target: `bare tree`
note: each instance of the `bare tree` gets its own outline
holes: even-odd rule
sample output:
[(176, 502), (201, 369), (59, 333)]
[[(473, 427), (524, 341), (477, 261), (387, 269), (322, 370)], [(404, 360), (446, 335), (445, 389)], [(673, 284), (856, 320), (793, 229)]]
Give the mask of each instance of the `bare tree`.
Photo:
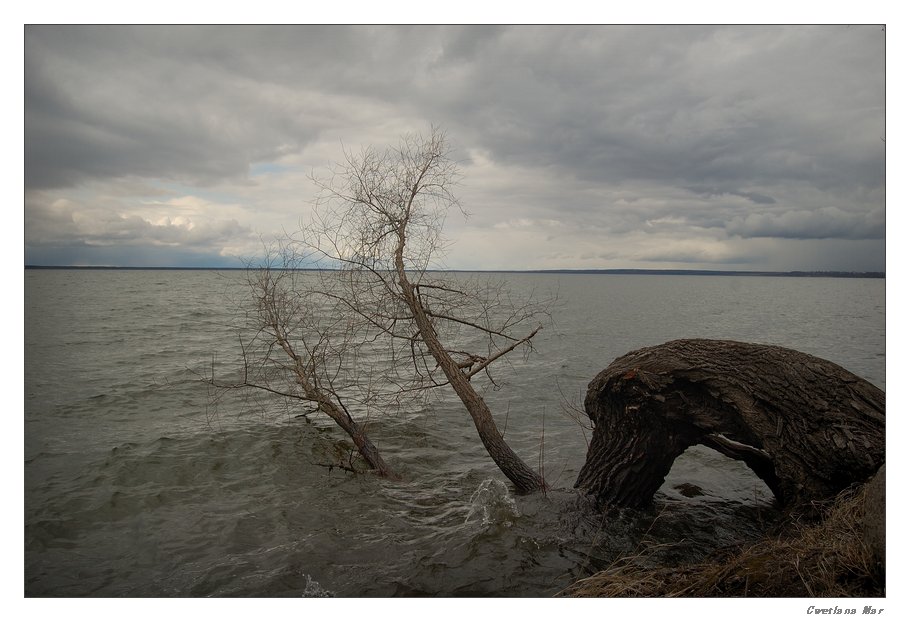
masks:
[(366, 425), (355, 418), (355, 412), (368, 412), (376, 398), (370, 384), (357, 377), (357, 359), (368, 343), (361, 326), (344, 313), (338, 313), (340, 302), (330, 280), (321, 275), (300, 272), (299, 268), (307, 256), (291, 246), (281, 245), (271, 250), (264, 265), (248, 272), (248, 283), (252, 303), (247, 310), (246, 327), (253, 329), (240, 334), (244, 371), (241, 381), (229, 388), (242, 387), (270, 392), (303, 403), (307, 414), (321, 413), (328, 416), (351, 438), (359, 453), (379, 475), (396, 477), (367, 435)]
[(439, 272), (437, 262), (444, 245), (441, 232), (447, 212), (460, 206), (452, 191), (460, 176), (443, 132), (433, 127), (428, 135), (406, 135), (398, 146), (381, 151), (371, 147), (358, 153), (348, 152), (328, 177), (314, 178), (320, 190), (313, 219), (271, 251), (265, 266), (250, 272), (249, 285), (255, 303), (249, 315), (254, 331), (243, 344), (244, 374), (238, 385), (277, 393), (305, 403), (311, 411), (328, 415), (351, 437), (363, 457), (379, 474), (392, 475), (358, 419), (389, 415), (427, 396), (428, 392), (450, 386), (465, 406), (489, 455), (520, 493), (547, 488), (543, 478), (516, 455), (503, 438), (484, 399), (472, 381), (480, 375), (496, 384), (490, 367), (520, 347), (528, 351), (541, 326), (537, 318), (544, 309), (532, 300), (513, 300), (502, 283)]

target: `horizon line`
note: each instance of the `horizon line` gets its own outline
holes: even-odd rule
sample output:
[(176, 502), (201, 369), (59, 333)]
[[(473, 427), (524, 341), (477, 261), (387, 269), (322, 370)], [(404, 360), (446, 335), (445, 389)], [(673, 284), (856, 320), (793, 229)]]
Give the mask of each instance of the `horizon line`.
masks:
[[(886, 278), (885, 271), (806, 270), (775, 271), (771, 270), (721, 270), (699, 269), (645, 269), (625, 268), (603, 269), (589, 268), (591, 269), (428, 269), (427, 272), (481, 273), (570, 274), (644, 275), (693, 276), (768, 276), (813, 277), (869, 278)], [(25, 264), (25, 270), (42, 270), (46, 269), (67, 270), (113, 270), (232, 271), (244, 271), (252, 268), (245, 267), (155, 266), (124, 266), (108, 265), (104, 266), (88, 265), (81, 266), (67, 265), (49, 265)], [(333, 268), (293, 268), (300, 271), (333, 271)]]

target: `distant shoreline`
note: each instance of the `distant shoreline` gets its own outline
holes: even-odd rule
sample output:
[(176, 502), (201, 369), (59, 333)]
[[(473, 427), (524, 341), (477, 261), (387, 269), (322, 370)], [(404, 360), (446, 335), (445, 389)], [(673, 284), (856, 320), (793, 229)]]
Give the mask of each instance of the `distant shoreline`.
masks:
[[(810, 271), (791, 271), (787, 272), (765, 271), (688, 270), (682, 269), (549, 269), (527, 270), (430, 270), (430, 272), (536, 274), (597, 275), (653, 275), (676, 276), (749, 276), (782, 277), (868, 278), (883, 279), (887, 276), (883, 272)], [(25, 270), (132, 270), (161, 271), (244, 271), (248, 269), (244, 267), (141, 267), (119, 266), (81, 266), (25, 265)], [(311, 268), (300, 271), (326, 271), (326, 269)]]

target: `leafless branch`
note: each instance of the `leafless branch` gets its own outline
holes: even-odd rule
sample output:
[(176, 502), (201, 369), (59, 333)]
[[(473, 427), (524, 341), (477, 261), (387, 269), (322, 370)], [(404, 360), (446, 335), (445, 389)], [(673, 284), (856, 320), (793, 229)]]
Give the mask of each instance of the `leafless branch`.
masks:
[(502, 283), (429, 271), (445, 245), (441, 228), (450, 209), (462, 209), (453, 192), (460, 176), (443, 131), (433, 127), (427, 135), (405, 135), (398, 146), (381, 151), (370, 146), (357, 152), (344, 147), (344, 159), (324, 176), (312, 178), (320, 192), (313, 203), (313, 217), (285, 239), (268, 246), (265, 263), (248, 271), (250, 302), (241, 340), (242, 380), (233, 385), (304, 402), (335, 421), (352, 439), (373, 468), (391, 473), (365, 435), (363, 419), (390, 415), (443, 387), (450, 387), (461, 398), (491, 456), (522, 492), (546, 488), (542, 475), (527, 467), (504, 442), (483, 399), (470, 382), (481, 370), (496, 387), (490, 368), (521, 345), (529, 346), (540, 329), (541, 306), (533, 300), (513, 301)]

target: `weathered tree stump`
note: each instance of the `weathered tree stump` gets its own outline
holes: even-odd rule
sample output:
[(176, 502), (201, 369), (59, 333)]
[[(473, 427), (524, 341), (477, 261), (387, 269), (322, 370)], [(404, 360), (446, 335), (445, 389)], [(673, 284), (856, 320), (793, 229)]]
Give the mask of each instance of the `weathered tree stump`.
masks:
[(639, 507), (649, 504), (677, 457), (691, 445), (702, 444), (746, 463), (769, 487), (779, 501), (786, 505), (830, 498), (854, 482), (868, 480), (885, 460), (885, 392), (832, 362), (786, 348), (729, 341), (693, 339), (676, 341), (637, 350), (618, 358), (589, 384), (584, 407), (594, 426), (592, 442), (575, 487), (593, 496), (600, 505)]

